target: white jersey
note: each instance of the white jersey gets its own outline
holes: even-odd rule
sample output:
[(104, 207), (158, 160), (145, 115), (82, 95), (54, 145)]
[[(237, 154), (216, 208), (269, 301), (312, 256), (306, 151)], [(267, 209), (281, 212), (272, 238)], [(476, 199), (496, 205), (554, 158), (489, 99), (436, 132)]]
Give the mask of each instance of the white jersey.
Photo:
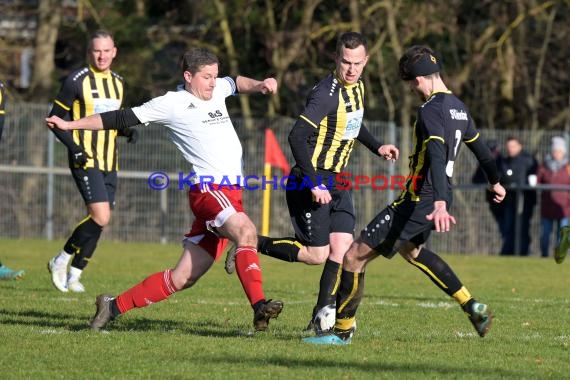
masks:
[(242, 146), (230, 119), (225, 102), (225, 98), (236, 93), (236, 84), (231, 77), (216, 78), (216, 83), (211, 100), (202, 100), (185, 90), (169, 92), (162, 96), (155, 98), (132, 110), (142, 123), (151, 122), (166, 126), (169, 130), (170, 138), (186, 159), (192, 166), (192, 172), (197, 174), (191, 179), (192, 183), (240, 184), (242, 176)]

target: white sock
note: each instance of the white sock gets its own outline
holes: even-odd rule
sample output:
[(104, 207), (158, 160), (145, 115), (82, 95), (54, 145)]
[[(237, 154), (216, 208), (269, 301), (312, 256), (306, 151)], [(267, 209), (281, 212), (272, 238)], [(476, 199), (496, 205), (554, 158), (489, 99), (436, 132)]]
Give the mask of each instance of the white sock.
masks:
[(55, 259), (55, 264), (58, 265), (67, 266), (69, 262), (73, 256), (73, 254), (69, 254), (63, 250), (59, 253), (59, 254)]
[(68, 276), (68, 282), (72, 282), (79, 281), (80, 278), (83, 270), (76, 268), (72, 266), (69, 271)]

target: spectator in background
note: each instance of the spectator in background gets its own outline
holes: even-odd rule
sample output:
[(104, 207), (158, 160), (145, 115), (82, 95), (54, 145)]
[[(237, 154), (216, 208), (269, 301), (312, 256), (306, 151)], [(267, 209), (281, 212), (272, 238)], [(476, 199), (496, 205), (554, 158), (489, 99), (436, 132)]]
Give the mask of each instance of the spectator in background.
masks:
[[(503, 203), (498, 203), (493, 200), (495, 195), (493, 192), (486, 188), (485, 194), (487, 203), (489, 204), (489, 209), (498, 226), (502, 238), (504, 239), (504, 232), (503, 228), (504, 224), (504, 207)], [(500, 150), (498, 140), (488, 140), (487, 144), (495, 160), (497, 167), (501, 167), (502, 156)], [(472, 178), (472, 183), (477, 184), (482, 184), (487, 185), (488, 181), (481, 165), (479, 164)]]
[[(517, 190), (521, 187), (529, 184), (529, 177), (536, 180), (537, 166), (537, 162), (533, 156), (524, 150), (521, 141), (516, 137), (512, 136), (507, 138), (505, 145), (506, 151), (506, 155), (501, 161), (501, 183), (508, 190), (504, 203), (504, 210), (503, 229), (504, 235), (501, 255), (513, 255), (528, 256), (531, 241), (530, 234), (530, 223), (536, 201), (536, 194), (534, 190)], [(517, 218), (519, 222), (520, 230), (517, 232)], [(518, 238), (518, 251), (515, 243)]]
[[(549, 257), (549, 253), (550, 241), (554, 225), (556, 224), (555, 231), (559, 231), (565, 226), (569, 225), (570, 213), (570, 191), (566, 190), (544, 190), (541, 194), (541, 221), (540, 248), (542, 257)], [(564, 138), (560, 137), (553, 137), (550, 154), (547, 154), (543, 162), (538, 169), (538, 183), (549, 185), (570, 185), (570, 165), (568, 164), (567, 149), (567, 144)], [(558, 232), (556, 241), (560, 242), (560, 233)]]

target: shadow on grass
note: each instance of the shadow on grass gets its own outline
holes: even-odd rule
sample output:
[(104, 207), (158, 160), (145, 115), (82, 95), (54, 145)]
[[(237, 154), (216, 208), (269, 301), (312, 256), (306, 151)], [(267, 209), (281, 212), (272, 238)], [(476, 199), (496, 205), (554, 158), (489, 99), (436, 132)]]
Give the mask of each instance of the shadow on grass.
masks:
[(191, 335), (214, 337), (235, 337), (236, 333), (228, 324), (217, 321), (208, 320), (198, 323), (194, 323), (171, 320), (142, 318), (124, 320), (118, 319), (110, 323), (108, 330), (112, 331), (123, 332), (129, 331), (132, 332), (173, 332)]
[(89, 328), (87, 319), (81, 320), (76, 315), (61, 313), (53, 313), (30, 309), (17, 311), (4, 309), (0, 309), (0, 325), (6, 325), (10, 324), (15, 325), (26, 325), (47, 328), (64, 328), (73, 331), (78, 331)]
[(265, 331), (258, 332), (254, 330), (253, 325), (248, 323), (238, 323), (209, 319), (207, 318), (200, 322), (192, 321), (176, 321), (160, 319), (136, 318), (125, 320), (118, 319), (108, 325), (108, 331), (113, 332), (157, 332), (172, 333), (204, 337), (233, 338), (243, 339), (244, 338), (252, 338), (259, 335), (264, 335), (283, 340), (299, 340), (299, 331), (284, 327), (276, 322)]
[[(199, 323), (193, 323), (181, 321), (164, 319), (132, 318), (123, 320), (120, 318), (111, 322), (105, 330), (120, 332), (163, 332), (168, 333), (173, 332), (191, 335), (213, 337), (230, 337), (243, 336), (248, 334), (240, 334), (237, 327), (235, 329), (231, 324), (210, 320), (205, 320)], [(0, 325), (34, 326), (41, 328), (60, 328), (75, 332), (84, 331), (90, 331), (89, 322), (93, 315), (82, 317), (77, 315), (54, 312), (48, 312), (31, 309), (17, 311), (4, 309), (0, 309)]]
[[(380, 356), (377, 361), (371, 361), (365, 362), (347, 359), (342, 361), (338, 360), (329, 360), (321, 358), (309, 359), (300, 359), (289, 356), (283, 357), (262, 357), (231, 356), (226, 353), (224, 356), (205, 356), (200, 358), (201, 362), (216, 365), (224, 365), (229, 362), (246, 363), (253, 367), (272, 365), (293, 369), (324, 368), (337, 368), (339, 378), (352, 378), (355, 371), (375, 373), (384, 378), (390, 372), (396, 379), (400, 376), (406, 377), (421, 378), (427, 376), (448, 376), (461, 378), (461, 374), (471, 375), (476, 374), (482, 378), (497, 379), (525, 377), (523, 373), (499, 368), (478, 368), (474, 366), (455, 366), (451, 363), (447, 366), (433, 365), (424, 362), (412, 363), (384, 362)], [(311, 348), (321, 350), (337, 350), (347, 349), (351, 347), (327, 346), (314, 346), (303, 344), (307, 351)]]

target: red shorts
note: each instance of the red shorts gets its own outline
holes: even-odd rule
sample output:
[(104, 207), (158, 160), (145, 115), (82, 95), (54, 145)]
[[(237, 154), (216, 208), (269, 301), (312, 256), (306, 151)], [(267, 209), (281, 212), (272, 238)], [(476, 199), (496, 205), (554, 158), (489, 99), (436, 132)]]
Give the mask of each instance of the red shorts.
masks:
[(229, 240), (218, 235), (217, 228), (222, 226), (227, 220), (231, 216), (239, 212), (244, 212), (242, 200), (242, 190), (236, 186), (230, 187), (225, 185), (218, 188), (218, 185), (212, 184), (201, 189), (193, 190), (189, 190), (188, 195), (190, 208), (195, 217), (190, 232), (185, 235), (187, 240), (203, 248), (217, 261), (221, 255)]

